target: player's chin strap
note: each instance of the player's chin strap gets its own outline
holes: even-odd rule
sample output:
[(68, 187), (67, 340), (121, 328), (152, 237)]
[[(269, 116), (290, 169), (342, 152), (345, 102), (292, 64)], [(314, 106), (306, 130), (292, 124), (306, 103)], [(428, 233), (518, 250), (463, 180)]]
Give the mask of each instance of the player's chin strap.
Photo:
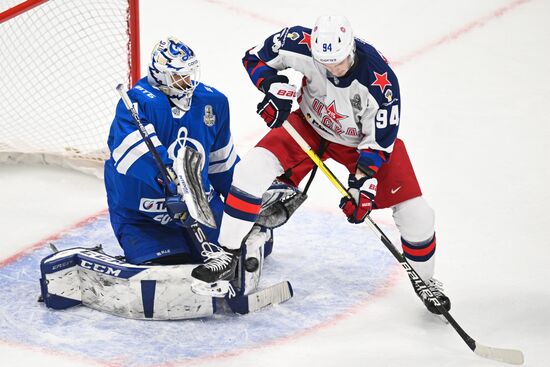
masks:
[[(487, 347), (477, 342), (467, 334), (444, 307), (438, 302), (436, 298), (432, 298), (432, 302), (438, 310), (453, 327), (473, 352), (482, 357), (507, 363), (514, 364), (523, 364), (524, 358), (522, 352), (518, 350)], [(287, 120), (282, 125), (282, 126), (325, 175), (344, 197), (352, 198), (345, 187), (329, 169), (320, 158)], [(408, 262), (404, 256), (397, 249), (372, 219), (367, 214), (366, 222), (379, 238), (386, 247), (403, 267), (411, 279), (420, 287), (428, 288), (426, 284)]]

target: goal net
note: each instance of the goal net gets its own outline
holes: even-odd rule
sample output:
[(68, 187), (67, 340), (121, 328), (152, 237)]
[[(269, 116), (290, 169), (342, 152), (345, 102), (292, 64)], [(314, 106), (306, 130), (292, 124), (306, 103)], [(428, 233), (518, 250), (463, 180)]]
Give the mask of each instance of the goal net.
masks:
[(73, 0), (0, 0), (0, 31), (2, 42), (0, 49), (0, 64), (2, 68), (2, 82), (0, 86), (0, 161), (39, 161), (71, 167), (102, 176), (103, 161), (109, 156), (106, 144), (110, 123), (113, 117), (118, 97), (114, 87), (120, 83), (134, 84), (139, 76), (139, 29), (137, 0), (95, 0), (91, 1)]

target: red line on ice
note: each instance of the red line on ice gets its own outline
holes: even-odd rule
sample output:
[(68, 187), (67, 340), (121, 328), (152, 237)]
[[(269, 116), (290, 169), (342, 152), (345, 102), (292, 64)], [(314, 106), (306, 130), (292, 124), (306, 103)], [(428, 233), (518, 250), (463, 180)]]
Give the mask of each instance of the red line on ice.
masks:
[(460, 38), (478, 28), (484, 27), (489, 22), (496, 19), (513, 10), (519, 6), (529, 2), (532, 0), (515, 0), (508, 4), (493, 11), (486, 15), (476, 19), (468, 23), (460, 28), (449, 33), (406, 55), (394, 59), (390, 59), (390, 65), (402, 65), (428, 53), (442, 45), (448, 44)]
[(85, 218), (54, 234), (40, 240), (22, 249), (18, 252), (5, 259), (0, 261), (0, 267), (3, 267), (15, 261), (21, 257), (39, 248), (43, 247), (45, 243), (57, 240), (65, 234), (70, 231), (83, 226), (94, 221), (99, 217), (107, 213), (107, 209), (104, 209), (99, 212), (91, 216)]

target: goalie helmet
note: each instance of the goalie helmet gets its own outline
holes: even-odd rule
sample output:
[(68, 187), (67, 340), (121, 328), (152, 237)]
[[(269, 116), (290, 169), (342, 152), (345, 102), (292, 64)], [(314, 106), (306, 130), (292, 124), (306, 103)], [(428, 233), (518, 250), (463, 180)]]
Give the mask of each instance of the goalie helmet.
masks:
[(343, 16), (337, 16), (331, 15), (329, 16), (320, 16), (315, 23), (311, 36), (311, 50), (313, 58), (317, 61), (323, 64), (336, 64), (342, 62), (346, 57), (351, 56), (353, 58), (355, 51), (355, 42), (352, 29), (348, 20)]
[(149, 83), (156, 87), (168, 96), (177, 107), (184, 111), (189, 111), (193, 93), (199, 82), (200, 70), (200, 65), (193, 50), (185, 44), (174, 37), (168, 37), (159, 42), (153, 49), (148, 70), (148, 79)]

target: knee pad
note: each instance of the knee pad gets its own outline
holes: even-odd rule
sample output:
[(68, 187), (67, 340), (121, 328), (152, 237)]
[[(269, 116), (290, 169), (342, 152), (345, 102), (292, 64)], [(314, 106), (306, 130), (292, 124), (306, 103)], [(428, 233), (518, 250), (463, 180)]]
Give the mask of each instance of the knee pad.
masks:
[(411, 243), (421, 243), (430, 240), (434, 234), (435, 230), (435, 217), (433, 209), (428, 204), (424, 198), (420, 196), (398, 204), (393, 207), (393, 216), (395, 223), (404, 239)]
[(235, 168), (232, 185), (242, 191), (250, 195), (261, 198), (263, 194), (271, 184), (275, 178), (283, 173), (283, 168), (275, 155), (267, 149), (258, 147), (253, 147), (242, 159)]

